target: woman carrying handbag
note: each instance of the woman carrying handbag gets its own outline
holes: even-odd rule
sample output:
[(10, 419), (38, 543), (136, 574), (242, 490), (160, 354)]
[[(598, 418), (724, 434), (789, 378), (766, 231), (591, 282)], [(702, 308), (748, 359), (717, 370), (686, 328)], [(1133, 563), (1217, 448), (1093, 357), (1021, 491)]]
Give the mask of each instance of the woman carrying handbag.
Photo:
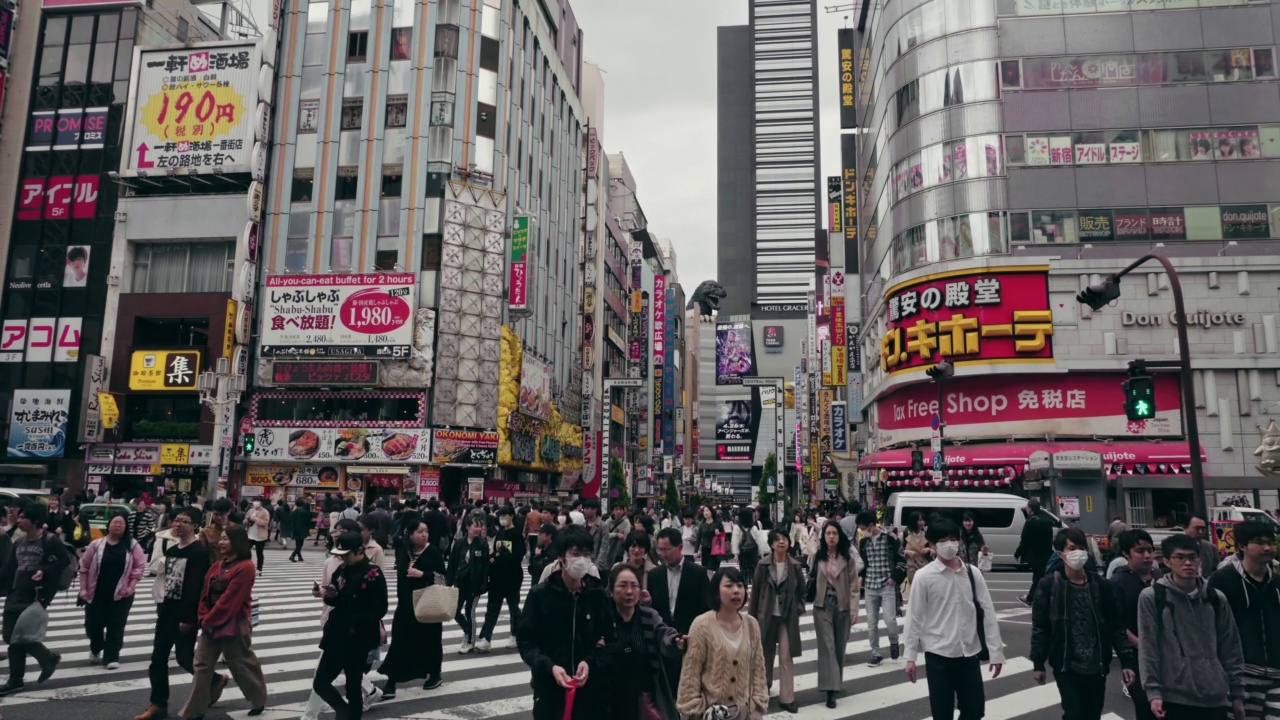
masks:
[(414, 608), (422, 600), (427, 588), (436, 585), (443, 586), (446, 568), (442, 554), (431, 537), (428, 524), (416, 515), (408, 515), (402, 522), (402, 537), (396, 550), (397, 604), (391, 628), (392, 641), (386, 658), (379, 669), (388, 679), (381, 689), (384, 700), (395, 697), (397, 684), (424, 677), (423, 689), (430, 690), (440, 686), (443, 654), (443, 619), (435, 622), (420, 622)]

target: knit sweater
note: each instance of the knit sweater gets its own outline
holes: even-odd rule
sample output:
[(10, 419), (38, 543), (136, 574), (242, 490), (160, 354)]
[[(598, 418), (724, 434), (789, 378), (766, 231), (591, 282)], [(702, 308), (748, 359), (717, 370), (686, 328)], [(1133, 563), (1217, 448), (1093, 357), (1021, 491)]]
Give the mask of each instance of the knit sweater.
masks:
[(760, 629), (756, 619), (744, 614), (742, 630), (745, 634), (736, 651), (722, 638), (715, 611), (708, 611), (695, 619), (690, 630), (677, 697), (677, 709), (686, 715), (701, 718), (708, 704), (726, 705), (746, 709), (748, 718), (764, 714), (768, 703), (769, 691), (766, 679)]

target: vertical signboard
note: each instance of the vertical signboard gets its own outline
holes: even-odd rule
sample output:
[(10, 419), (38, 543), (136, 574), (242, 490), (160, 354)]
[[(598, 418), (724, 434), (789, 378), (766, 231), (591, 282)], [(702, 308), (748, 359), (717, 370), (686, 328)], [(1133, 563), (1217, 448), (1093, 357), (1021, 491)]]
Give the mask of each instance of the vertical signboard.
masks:
[(828, 176), (827, 181), (828, 218), (829, 232), (839, 234), (842, 230), (843, 215), (842, 202), (842, 185), (840, 176)]
[(653, 288), (653, 334), (652, 349), (653, 363), (656, 367), (664, 364), (665, 356), (666, 300), (667, 296), (665, 275), (660, 273), (654, 275)]
[(830, 328), (831, 386), (842, 387), (847, 384), (847, 354), (850, 349), (846, 346), (847, 336), (841, 329), (846, 327), (845, 300), (845, 273), (839, 269), (833, 269), (830, 275), (831, 283)]
[(832, 451), (836, 453), (848, 453), (848, 427), (847, 404), (843, 400), (831, 403), (831, 420), (832, 426), (831, 443)]
[[(665, 345), (665, 373), (662, 390), (662, 401), (661, 430), (664, 452), (669, 456), (673, 453), (676, 446), (675, 429), (676, 399), (676, 371), (674, 334), (676, 312), (668, 312), (664, 327)], [(673, 288), (668, 287), (666, 291), (666, 304), (674, 309), (675, 303), (675, 293)]]
[(861, 254), (858, 245), (857, 170), (857, 136), (853, 134), (841, 135), (841, 155), (843, 199), (842, 207), (845, 248), (845, 267), (848, 272), (856, 273), (860, 265)]
[(854, 32), (852, 28), (840, 28), (837, 33), (839, 60), (840, 104), (840, 126), (842, 130), (857, 128), (855, 92)]
[(528, 315), (528, 289), (527, 285), (528, 265), (527, 259), (531, 241), (535, 235), (533, 219), (527, 216), (516, 216), (513, 220), (511, 240), (511, 254), (509, 276), (508, 301), (509, 311), (518, 316)]

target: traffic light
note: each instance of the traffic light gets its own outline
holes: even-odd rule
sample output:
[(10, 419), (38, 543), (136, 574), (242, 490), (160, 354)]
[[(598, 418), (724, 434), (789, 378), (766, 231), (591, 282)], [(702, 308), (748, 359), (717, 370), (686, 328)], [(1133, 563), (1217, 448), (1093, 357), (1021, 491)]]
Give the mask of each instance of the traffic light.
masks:
[(924, 470), (923, 454), (921, 450), (917, 449), (913, 449), (911, 453), (911, 468), (913, 472), (923, 472)]
[(1122, 383), (1125, 396), (1124, 404), (1127, 418), (1132, 421), (1148, 420), (1154, 418), (1156, 414), (1154, 379), (1150, 376), (1143, 374), (1135, 374)]
[(253, 454), (255, 447), (255, 433), (246, 433), (243, 438), (243, 454), (248, 456)]

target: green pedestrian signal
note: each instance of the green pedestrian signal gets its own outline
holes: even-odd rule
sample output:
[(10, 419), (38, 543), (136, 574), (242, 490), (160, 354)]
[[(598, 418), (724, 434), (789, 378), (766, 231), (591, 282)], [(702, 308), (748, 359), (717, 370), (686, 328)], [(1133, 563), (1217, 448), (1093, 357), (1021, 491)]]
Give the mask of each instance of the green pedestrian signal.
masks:
[(1123, 382), (1123, 386), (1125, 397), (1125, 409), (1127, 418), (1132, 421), (1139, 421), (1153, 419), (1156, 414), (1156, 406), (1154, 394), (1154, 381), (1152, 377), (1145, 375), (1136, 375)]
[(243, 438), (243, 454), (247, 456), (253, 454), (255, 447), (255, 433), (246, 433)]

